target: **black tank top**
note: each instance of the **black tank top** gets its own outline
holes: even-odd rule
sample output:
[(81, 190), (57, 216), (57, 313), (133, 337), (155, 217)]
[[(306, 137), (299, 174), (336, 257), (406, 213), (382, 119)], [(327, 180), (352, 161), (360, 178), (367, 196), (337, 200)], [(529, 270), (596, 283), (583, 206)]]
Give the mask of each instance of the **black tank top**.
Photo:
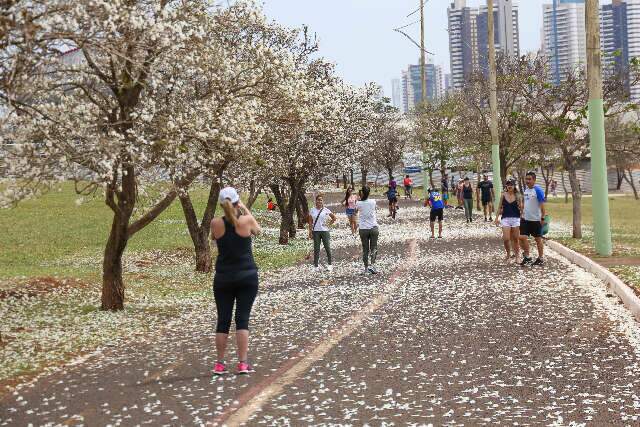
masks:
[(216, 241), (218, 252), (215, 269), (215, 276), (214, 280), (220, 282), (231, 282), (243, 279), (257, 273), (257, 267), (254, 260), (252, 252), (252, 241), (251, 237), (243, 237), (237, 234), (235, 228), (223, 217), (225, 228), (224, 235)]
[(471, 185), (469, 186), (463, 186), (463, 198), (466, 199), (473, 199), (473, 189)]
[(503, 207), (502, 218), (520, 218), (521, 216), (520, 209), (518, 203), (518, 199), (516, 195), (516, 199), (512, 202), (508, 202), (505, 197), (503, 200)]

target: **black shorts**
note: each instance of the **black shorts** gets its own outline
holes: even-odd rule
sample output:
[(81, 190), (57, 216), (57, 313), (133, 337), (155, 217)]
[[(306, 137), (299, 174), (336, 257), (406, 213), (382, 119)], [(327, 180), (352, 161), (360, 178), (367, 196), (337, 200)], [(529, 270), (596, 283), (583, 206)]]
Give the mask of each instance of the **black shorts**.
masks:
[(535, 238), (542, 236), (542, 223), (539, 221), (529, 221), (522, 219), (520, 226), (520, 236), (531, 236)]
[(482, 206), (486, 206), (490, 204), (491, 202), (492, 204), (492, 200), (490, 198), (488, 199), (483, 198), (482, 201)]
[(438, 209), (431, 209), (430, 214), (430, 221), (433, 222), (436, 220), (437, 217), (439, 223), (443, 221), (443, 215), (444, 209), (442, 208)]
[(388, 197), (389, 204), (396, 203), (398, 202), (397, 196), (392, 196), (394, 197)]

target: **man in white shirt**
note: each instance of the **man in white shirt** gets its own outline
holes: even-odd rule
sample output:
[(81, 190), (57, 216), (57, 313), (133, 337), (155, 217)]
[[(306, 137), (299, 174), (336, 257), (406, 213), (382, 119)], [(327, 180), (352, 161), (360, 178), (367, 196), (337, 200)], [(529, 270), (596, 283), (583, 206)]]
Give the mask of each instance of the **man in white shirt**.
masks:
[[(524, 266), (530, 264), (534, 266), (539, 266), (543, 265), (544, 244), (542, 238), (542, 228), (544, 223), (545, 211), (545, 196), (544, 192), (540, 186), (536, 185), (536, 176), (534, 172), (527, 172), (525, 180), (526, 187), (523, 192), (524, 198), (524, 208), (522, 214), (520, 229), (520, 243), (522, 247), (524, 256), (521, 265)], [(529, 236), (535, 237), (538, 253), (538, 257), (534, 262), (530, 256), (530, 251)]]

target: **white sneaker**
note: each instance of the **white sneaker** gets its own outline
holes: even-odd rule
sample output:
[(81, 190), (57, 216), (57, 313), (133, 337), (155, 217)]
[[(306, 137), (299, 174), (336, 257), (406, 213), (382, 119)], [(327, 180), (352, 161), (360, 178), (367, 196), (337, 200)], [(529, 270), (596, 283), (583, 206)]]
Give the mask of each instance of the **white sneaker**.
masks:
[(366, 267), (365, 266), (363, 273), (362, 271), (361, 275), (366, 275), (370, 274), (370, 272), (368, 268)]
[(320, 266), (313, 266), (313, 271), (316, 272), (321, 272), (322, 270)]
[(326, 265), (326, 267), (325, 265), (326, 271), (331, 272), (333, 271), (333, 269), (332, 265), (328, 264), (330, 265)]
[(370, 265), (368, 269), (371, 274), (377, 274), (378, 272), (374, 265)]

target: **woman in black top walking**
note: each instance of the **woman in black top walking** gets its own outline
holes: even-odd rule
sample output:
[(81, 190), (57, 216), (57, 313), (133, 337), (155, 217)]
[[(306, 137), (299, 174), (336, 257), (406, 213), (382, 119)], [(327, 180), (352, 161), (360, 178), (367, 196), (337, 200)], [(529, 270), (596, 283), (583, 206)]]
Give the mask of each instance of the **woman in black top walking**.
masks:
[(506, 183), (504, 192), (501, 197), (495, 222), (498, 225), (502, 225), (503, 235), (503, 242), (506, 253), (506, 262), (510, 259), (512, 249), (517, 263), (519, 263), (519, 255), (520, 249), (519, 245), (520, 225), (521, 212), (523, 211), (523, 203), (522, 199), (519, 195), (515, 185), (515, 181), (509, 179)]
[(473, 214), (473, 188), (470, 181), (468, 177), (465, 177), (462, 189), (464, 205), (465, 216), (468, 224), (473, 221), (472, 212)]
[(214, 368), (214, 375), (220, 375), (227, 372), (224, 361), (234, 304), (236, 305), (235, 321), (238, 359), (237, 374), (247, 374), (252, 370), (247, 361), (249, 333), (248, 329), (250, 313), (258, 291), (258, 270), (253, 257), (251, 236), (261, 232), (258, 223), (241, 201), (235, 188), (228, 187), (221, 190), (219, 199), (224, 212), (224, 218), (214, 218), (211, 223), (211, 234), (217, 245), (218, 255), (216, 262), (213, 288), (218, 317), (216, 332), (217, 361)]

